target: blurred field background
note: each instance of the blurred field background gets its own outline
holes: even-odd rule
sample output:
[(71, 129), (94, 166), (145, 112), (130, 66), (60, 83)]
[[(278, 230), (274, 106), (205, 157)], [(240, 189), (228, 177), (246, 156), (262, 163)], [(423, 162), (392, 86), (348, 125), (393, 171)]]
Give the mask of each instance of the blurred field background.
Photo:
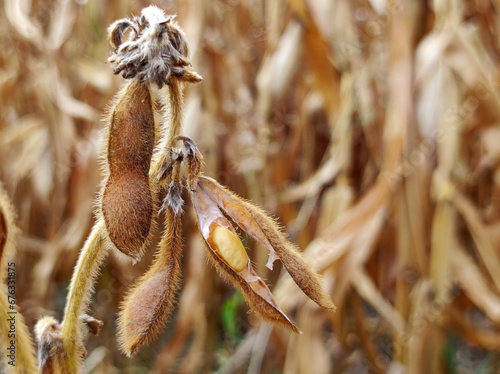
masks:
[[(278, 265), (272, 273), (264, 267), (268, 253), (250, 240), (245, 241), (259, 274), (271, 285), (278, 302), (304, 332), (300, 337), (266, 325), (248, 311), (241, 295), (219, 278), (205, 259), (205, 249), (189, 213), (185, 218), (184, 279), (177, 312), (158, 341), (129, 360), (116, 351), (116, 309), (128, 286), (147, 268), (154, 249), (135, 267), (110, 254), (98, 280), (90, 314), (106, 323), (100, 336), (89, 338), (84, 373), (287, 373), (310, 374), (345, 373), (500, 373), (500, 70), (500, 0), (391, 1), (387, 0), (211, 0), (152, 1), (178, 19), (190, 42), (194, 69), (204, 77), (204, 82), (186, 90), (185, 134), (196, 140), (207, 162), (207, 174), (273, 213), (322, 274), (339, 311), (328, 315), (305, 297)], [(110, 51), (106, 29), (113, 20), (138, 14), (147, 1), (0, 0), (0, 177), (16, 206), (21, 234), (17, 242), (17, 300), (31, 329), (40, 316), (50, 314), (61, 320), (69, 281), (80, 249), (92, 225), (94, 202), (100, 179), (98, 162), (100, 119), (124, 78), (114, 76), (106, 61)]]

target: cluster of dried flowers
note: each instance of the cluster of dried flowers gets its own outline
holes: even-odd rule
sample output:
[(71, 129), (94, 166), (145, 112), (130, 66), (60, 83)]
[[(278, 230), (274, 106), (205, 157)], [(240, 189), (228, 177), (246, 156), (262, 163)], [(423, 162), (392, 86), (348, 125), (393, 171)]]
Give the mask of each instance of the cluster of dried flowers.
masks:
[[(270, 253), (267, 265), (271, 270), (275, 259), (279, 258), (299, 287), (321, 307), (334, 311), (335, 307), (323, 288), (319, 277), (304, 260), (293, 244), (288, 241), (275, 221), (259, 208), (244, 200), (203, 174), (203, 157), (192, 140), (181, 135), (183, 102), (182, 84), (200, 82), (202, 78), (191, 69), (187, 40), (172, 16), (166, 16), (158, 7), (150, 6), (142, 11), (141, 16), (117, 21), (109, 27), (109, 37), (114, 50), (109, 60), (115, 74), (121, 73), (128, 81), (111, 104), (104, 135), (105, 143), (103, 186), (98, 201), (99, 208), (97, 221), (82, 250), (71, 283), (64, 319), (61, 324), (51, 317), (41, 318), (36, 328), (39, 351), (39, 371), (46, 373), (78, 373), (84, 354), (84, 329), (97, 334), (102, 323), (85, 314), (98, 270), (109, 248), (115, 249), (136, 261), (140, 260), (155, 228), (157, 215), (164, 210), (164, 229), (153, 264), (131, 289), (121, 306), (118, 325), (120, 347), (125, 354), (132, 355), (159, 335), (174, 307), (181, 276), (183, 191), (187, 191), (195, 208), (200, 231), (208, 246), (210, 260), (219, 272), (241, 290), (250, 307), (267, 321), (285, 326), (295, 332), (301, 332), (280, 309), (266, 285), (256, 273), (235, 228), (235, 224), (268, 249)], [(168, 108), (168, 117), (161, 116), (162, 108)]]

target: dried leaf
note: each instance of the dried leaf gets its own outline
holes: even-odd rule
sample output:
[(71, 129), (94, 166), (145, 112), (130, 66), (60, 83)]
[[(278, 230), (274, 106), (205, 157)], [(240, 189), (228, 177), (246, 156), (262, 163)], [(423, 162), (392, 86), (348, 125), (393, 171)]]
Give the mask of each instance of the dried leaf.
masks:
[(495, 249), (494, 245), (489, 237), (485, 226), (477, 210), (468, 199), (458, 192), (455, 192), (451, 201), (455, 207), (464, 219), (475, 243), (479, 255), (490, 275), (496, 288), (497, 292), (500, 291), (500, 260)]
[(480, 270), (471, 257), (466, 254), (463, 248), (461, 248), (461, 244), (455, 243), (453, 256), (451, 256), (452, 266), (454, 274), (464, 291), (474, 304), (484, 312), (494, 323), (500, 323), (500, 297), (489, 289), (488, 284), (485, 277)]
[(87, 314), (83, 314), (80, 318), (82, 321), (87, 327), (90, 333), (91, 333), (96, 336), (100, 335), (100, 330), (103, 323), (101, 320), (98, 320), (91, 316)]
[(370, 303), (386, 320), (397, 332), (402, 332), (405, 330), (406, 326), (404, 319), (398, 313), (383, 297), (372, 280), (365, 271), (358, 267), (355, 267), (351, 273), (350, 279), (353, 285), (356, 289), (361, 297)]
[(35, 331), (38, 343), (38, 366), (40, 374), (70, 374), (67, 369), (65, 359), (66, 355), (62, 339), (61, 326), (55, 318), (46, 316), (38, 321), (35, 327)]

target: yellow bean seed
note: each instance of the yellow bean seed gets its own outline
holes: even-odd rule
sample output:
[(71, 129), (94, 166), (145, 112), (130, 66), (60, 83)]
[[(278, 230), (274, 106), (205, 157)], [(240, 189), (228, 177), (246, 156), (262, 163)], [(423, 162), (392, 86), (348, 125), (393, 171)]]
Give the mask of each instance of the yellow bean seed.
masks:
[(214, 244), (215, 250), (222, 259), (234, 270), (238, 272), (242, 271), (247, 265), (249, 259), (245, 249), (239, 238), (232, 232), (226, 228), (218, 225), (211, 234), (212, 243)]

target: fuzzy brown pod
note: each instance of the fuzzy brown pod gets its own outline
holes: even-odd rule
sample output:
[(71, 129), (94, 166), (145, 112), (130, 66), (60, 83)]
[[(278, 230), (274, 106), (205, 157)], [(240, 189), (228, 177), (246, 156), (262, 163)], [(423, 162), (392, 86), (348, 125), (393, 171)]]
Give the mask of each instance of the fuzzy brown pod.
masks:
[(295, 245), (288, 241), (275, 220), (270, 217), (261, 209), (237, 196), (214, 180), (205, 176), (200, 176), (198, 185), (214, 202), (221, 209), (242, 229), (267, 248), (270, 252), (267, 267), (271, 269), (275, 257), (279, 258), (288, 272), (297, 284), (308, 297), (326, 310), (335, 311), (336, 307), (324, 289), (319, 275), (315, 272), (298, 251)]
[(67, 368), (65, 359), (66, 355), (62, 341), (61, 326), (58, 321), (51, 317), (47, 316), (40, 319), (35, 326), (35, 332), (38, 343), (38, 369), (40, 374), (70, 374)]
[(149, 182), (149, 170), (155, 142), (155, 125), (153, 104), (148, 86), (137, 80), (132, 80), (119, 94), (115, 105), (110, 113), (107, 137), (107, 176), (102, 194), (101, 209), (109, 238), (118, 250), (137, 261), (141, 256), (153, 224), (153, 218), (154, 204)]
[[(198, 82), (202, 80), (200, 76), (189, 68), (191, 64), (188, 59), (188, 44), (184, 33), (174, 20), (174, 16), (166, 16), (163, 11), (155, 6), (150, 6), (142, 10), (141, 16), (115, 21), (108, 29), (110, 43), (115, 48), (109, 59), (115, 74), (122, 73), (124, 78), (137, 78), (142, 81), (154, 82), (160, 87), (171, 82), (171, 78), (175, 77), (188, 82)], [(128, 41), (123, 41), (124, 33), (128, 30), (130, 31)]]
[(201, 233), (208, 245), (210, 258), (212, 262), (221, 275), (230, 281), (241, 290), (247, 303), (256, 312), (265, 320), (273, 324), (278, 324), (286, 327), (297, 334), (301, 332), (290, 320), (278, 306), (267, 286), (252, 268), (251, 262), (240, 240), (234, 231), (234, 229), (217, 206), (202, 188), (198, 188), (191, 194), (199, 222)]
[(175, 294), (180, 287), (182, 250), (182, 223), (180, 214), (174, 214), (172, 210), (168, 209), (165, 220), (166, 227), (153, 265), (137, 282), (127, 296), (122, 304), (118, 321), (119, 345), (121, 350), (129, 357), (135, 354), (145, 345), (158, 337), (175, 305)]

